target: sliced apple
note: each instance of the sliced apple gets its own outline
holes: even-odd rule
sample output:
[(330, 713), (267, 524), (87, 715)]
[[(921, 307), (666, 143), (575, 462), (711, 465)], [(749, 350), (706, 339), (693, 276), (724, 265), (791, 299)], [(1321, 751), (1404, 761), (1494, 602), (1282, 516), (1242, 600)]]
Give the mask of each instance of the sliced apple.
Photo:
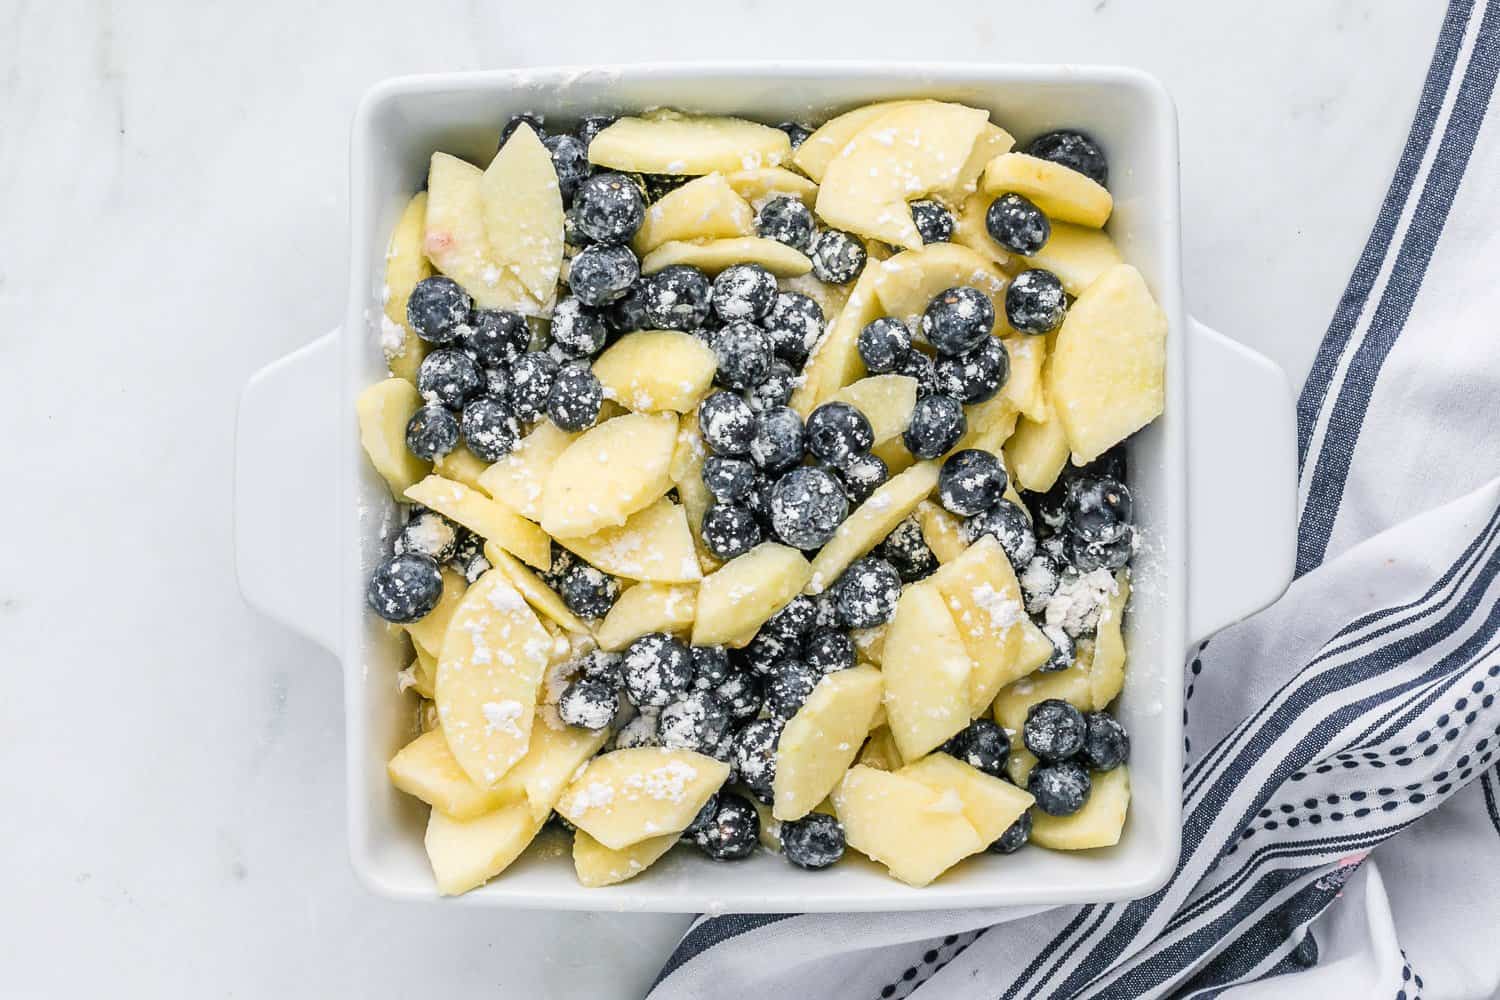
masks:
[(438, 603), (431, 612), (422, 619), (404, 626), (420, 655), (424, 654), (435, 659), (441, 652), (448, 627), (457, 611), (469, 586), (463, 575), (445, 566), (441, 571), (442, 587)]
[(668, 471), (676, 441), (678, 422), (674, 414), (628, 413), (586, 431), (556, 458), (545, 483), (541, 507), (541, 523), (546, 532), (559, 540), (583, 538), (610, 527), (622, 526), (631, 515), (661, 498), (672, 485)]
[(908, 249), (920, 248), (923, 244), (906, 203), (933, 193), (953, 189), (988, 118), (984, 111), (935, 101), (919, 101), (881, 114), (857, 133), (827, 167), (820, 182), (815, 212), (830, 226)]
[(808, 593), (816, 594), (831, 586), (852, 562), (871, 551), (935, 489), (940, 465), (933, 461), (924, 461), (894, 476), (875, 490), (838, 528), (833, 538), (817, 554), (812, 562)]
[(462, 484), (433, 475), (405, 490), (407, 498), (432, 509), (519, 557), (529, 565), (544, 570), (550, 567), (550, 541), (545, 533), (533, 523), (513, 512), (502, 504)]
[(1048, 242), (1028, 260), (1025, 266), (1042, 268), (1053, 272), (1059, 279), (1066, 293), (1077, 297), (1104, 272), (1123, 262), (1123, 258), (1110, 236), (1102, 230), (1061, 222), (1054, 222)]
[(564, 247), (564, 219), (561, 192), (551, 155), (531, 127), (524, 124), (515, 129), (484, 172), (480, 185), (486, 235), (493, 258), (519, 281), (535, 301), (546, 302), (554, 296), (562, 264)]
[(695, 618), (697, 599), (697, 587), (690, 585), (672, 585), (649, 583), (638, 583), (622, 592), (599, 626), (597, 637), (600, 648), (610, 651), (621, 650), (635, 639), (652, 632), (663, 632), (683, 635), (690, 629)]
[(955, 214), (955, 228), (952, 239), (953, 243), (969, 248), (992, 262), (1008, 275), (1015, 275), (1033, 265), (1031, 259), (1013, 253), (1002, 247), (989, 235), (986, 223), (987, 210), (995, 198), (978, 192), (965, 198), (960, 204)]
[(964, 552), (934, 573), (928, 582), (937, 588), (948, 608), (973, 667), (970, 679), (970, 716), (976, 717), (984, 713), (1002, 687), (1021, 676), (1016, 661), (1016, 649), (1021, 637), (1020, 620), (1026, 617), (1019, 585), (1004, 550), (993, 536), (985, 535), (966, 548)]
[(825, 675), (782, 731), (775, 753), (776, 766), (773, 784), (773, 817), (784, 822), (804, 817), (833, 790), (858, 753), (882, 698), (882, 673), (872, 666), (861, 666)]
[(860, 765), (886, 771), (895, 771), (900, 769), (904, 763), (888, 725), (880, 725), (871, 732), (857, 759)]
[(999, 692), (993, 704), (993, 715), (996, 722), (1011, 732), (1018, 733), (1022, 731), (1027, 713), (1032, 705), (1048, 699), (1060, 699), (1068, 702), (1084, 712), (1094, 710), (1087, 666), (1076, 663), (1065, 670), (1052, 672), (1034, 672), (1008, 685)]
[(906, 447), (903, 439), (899, 435), (871, 448), (871, 453), (882, 460), (886, 465), (889, 474), (893, 476), (905, 471), (916, 463), (916, 459)]
[(723, 564), (707, 550), (702, 541), (701, 530), (703, 515), (714, 500), (702, 479), (702, 470), (707, 451), (702, 439), (695, 410), (685, 416), (681, 422), (669, 472), (687, 517), (689, 527), (696, 545), (699, 563), (703, 573), (710, 573)]
[(1017, 152), (1009, 152), (994, 158), (985, 168), (982, 183), (983, 191), (993, 198), (1006, 193), (1020, 194), (1030, 200), (1050, 218), (1095, 228), (1102, 227), (1108, 219), (1113, 205), (1112, 196), (1104, 187), (1085, 175), (1061, 164)]
[(431, 699), (435, 689), (435, 671), (436, 661), (427, 655), (413, 643), (416, 654), (407, 668), (398, 675), (398, 685), (403, 692), (408, 687), (414, 690), (424, 699)]
[(573, 859), (578, 882), (585, 887), (595, 888), (616, 884), (634, 878), (670, 851), (681, 839), (676, 833), (650, 838), (620, 850), (611, 850), (582, 830), (576, 830), (573, 839)]
[(870, 422), (874, 435), (874, 443), (879, 444), (901, 435), (909, 423), (917, 400), (917, 382), (915, 378), (897, 374), (885, 374), (864, 378), (843, 387), (834, 393), (829, 400), (848, 403), (858, 409)]
[(425, 404), (412, 383), (403, 378), (392, 377), (368, 386), (357, 397), (355, 406), (360, 428), (361, 442), (372, 465), (387, 483), (393, 495), (400, 498), (407, 488), (428, 474), (431, 465), (413, 455), (406, 446), (406, 427), (413, 414)]
[(715, 353), (704, 341), (690, 334), (672, 330), (648, 330), (626, 334), (599, 355), (592, 368), (606, 395), (635, 411), (665, 411), (686, 412), (694, 408), (710, 388), (717, 365)]
[(505, 574), (531, 607), (546, 621), (551, 621), (571, 633), (583, 635), (589, 633), (588, 626), (570, 611), (555, 590), (532, 571), (509, 553), (492, 542), (487, 542), (484, 547), (485, 556), (492, 566)]
[(736, 118), (690, 116), (673, 113), (654, 118), (621, 118), (598, 134), (589, 145), (589, 162), (616, 170), (673, 175), (696, 175), (777, 166), (791, 157), (790, 138), (779, 129)]
[(1066, 464), (1069, 454), (1068, 442), (1060, 421), (1055, 419), (1037, 422), (1024, 417), (1019, 421), (1015, 432), (1004, 446), (1005, 463), (1013, 478), (1026, 491), (1045, 492), (1051, 489)]
[(794, 197), (801, 201), (810, 209), (815, 204), (817, 185), (809, 179), (782, 167), (768, 167), (736, 171), (725, 176), (727, 183), (736, 193), (753, 207), (758, 207), (767, 201), (780, 197)]
[(883, 670), (885, 681), (884, 701), (889, 725), (903, 760), (916, 760), (964, 728), (970, 721), (970, 689), (973, 666), (958, 629), (939, 589), (926, 581), (908, 586), (899, 600), (887, 634)]
[(663, 497), (644, 509), (633, 514), (619, 527), (606, 528), (587, 536), (561, 539), (559, 543), (602, 571), (628, 579), (661, 583), (692, 583), (700, 579), (702, 575), (684, 508)]
[(1105, 272), (1073, 303), (1057, 336), (1054, 352), (1047, 367), (1046, 395), (1063, 426), (1076, 464), (1088, 463), (1160, 415), (1164, 406), (1167, 320), (1136, 268), (1121, 264)]
[(792, 155), (793, 164), (814, 181), (821, 181), (828, 165), (839, 155), (855, 136), (874, 120), (890, 112), (919, 102), (912, 100), (897, 100), (861, 106), (832, 118), (808, 136)]
[(1018, 416), (1014, 403), (1003, 393), (995, 398), (964, 408), (968, 426), (950, 453), (967, 449), (980, 449), (999, 454), (1004, 443), (1013, 432)]
[(528, 315), (544, 316), (550, 314), (550, 300), (538, 300), (529, 293), (518, 276), (507, 268), (490, 247), (485, 225), (484, 203), (481, 188), (483, 171), (464, 161), (440, 152), (432, 155), (428, 180), (428, 197), (423, 246), (425, 253), (439, 271), (455, 280), (469, 293), (480, 308), (513, 310)]
[(1030, 751), (1026, 749), (1021, 739), (1013, 737), (1011, 751), (1005, 766), (1006, 776), (1019, 788), (1026, 788), (1030, 773), (1040, 761)]
[(881, 625), (860, 629), (852, 629), (849, 634), (855, 648), (856, 656), (859, 662), (874, 664), (878, 666), (883, 656), (884, 644), (887, 632), (887, 625)]
[(681, 832), (728, 777), (728, 765), (697, 752), (656, 747), (639, 747), (612, 751), (593, 758), (570, 783), (556, 807), (560, 814), (610, 849), (621, 850), (651, 838)]
[(1021, 625), (1021, 633), (1016, 653), (1017, 670), (1024, 676), (1040, 668), (1052, 655), (1054, 648), (1051, 642), (1034, 622), (1027, 618)]
[(1010, 363), (1009, 376), (1000, 396), (1010, 402), (1018, 412), (1033, 419), (1045, 419), (1050, 415), (1043, 384), (1043, 371), (1050, 339), (1036, 336), (1014, 335), (1003, 339)]
[[(434, 272), (423, 251), (423, 244), (427, 205), (427, 192), (418, 193), (408, 202), (393, 229), (387, 249), (383, 301), (382, 339), (387, 362), (393, 374), (415, 383), (417, 369), (427, 351), (427, 345), (408, 324), (406, 314), (409, 297), (416, 284)], [(393, 343), (385, 343), (388, 337)]]
[(805, 418), (817, 406), (831, 398), (834, 392), (866, 374), (866, 369), (856, 347), (859, 334), (866, 325), (881, 315), (881, 307), (875, 288), (880, 269), (867, 264), (849, 293), (846, 303), (836, 316), (831, 317), (823, 336), (814, 347), (802, 373), (803, 381), (793, 392), (789, 405)]
[(754, 212), (749, 203), (733, 189), (721, 173), (711, 173), (689, 182), (663, 196), (647, 209), (643, 222), (632, 241), (636, 254), (643, 256), (667, 242), (747, 236), (754, 236)]
[(849, 847), (886, 866), (892, 876), (912, 886), (926, 886), (961, 859), (983, 850), (987, 845), (965, 816), (962, 799), (951, 789), (940, 793), (911, 777), (858, 765), (851, 767), (832, 795), (837, 816), (844, 827)]
[(479, 477), (479, 487), (520, 515), (534, 521), (541, 518), (541, 502), (547, 477), (556, 459), (581, 435), (563, 430), (549, 420), (539, 421), (531, 432), (521, 439), (511, 453), (487, 468)]
[(960, 286), (976, 288), (990, 298), (995, 310), (997, 335), (1010, 331), (1005, 319), (1004, 299), (1009, 280), (994, 264), (970, 248), (953, 243), (940, 242), (895, 254), (879, 266), (876, 282), (876, 293), (886, 314), (902, 320), (914, 329), (933, 298), (949, 288)]
[(898, 774), (918, 781), (939, 793), (951, 791), (957, 794), (963, 805), (963, 814), (986, 844), (996, 841), (1035, 801), (1031, 794), (1001, 779), (985, 773), (946, 754), (936, 753), (904, 766)]
[(916, 512), (924, 540), (940, 564), (948, 564), (959, 558), (968, 546), (962, 535), (963, 520), (935, 503), (926, 500), (918, 508)]
[(1008, 132), (988, 121), (972, 148), (953, 186), (938, 194), (950, 204), (956, 205), (975, 192), (985, 168), (993, 159), (1012, 150), (1015, 141)]
[(474, 783), (492, 789), (527, 751), (539, 686), (553, 645), (551, 637), (504, 573), (491, 569), (468, 589), (447, 631), (438, 663), (435, 697), (442, 728), (455, 759)]
[(440, 894), (458, 895), (480, 886), (502, 872), (517, 859), (544, 825), (545, 820), (535, 820), (525, 802), (513, 802), (489, 813), (467, 820), (453, 819), (434, 809), (430, 815), (425, 837), (425, 845)]
[(662, 244), (645, 256), (641, 263), (642, 274), (651, 275), (669, 266), (679, 264), (693, 266), (713, 276), (730, 266), (742, 263), (759, 264), (778, 277), (793, 277), (808, 273), (812, 266), (811, 260), (803, 253), (777, 241), (759, 237), (747, 236), (697, 241), (673, 241)]
[(1123, 687), (1125, 673), (1126, 653), (1122, 630), (1124, 610), (1130, 595), (1130, 577), (1128, 569), (1121, 568), (1115, 575), (1116, 591), (1109, 596), (1102, 609), (1096, 627), (1094, 650), (1089, 672), (1092, 702), (1095, 709), (1103, 709), (1118, 696)]
[(480, 478), (490, 465), (477, 457), (464, 444), (460, 444), (452, 450), (434, 461), (432, 471), (446, 479), (458, 482), (473, 489), (482, 490)]
[(784, 292), (795, 292), (808, 296), (819, 306), (826, 321), (836, 317), (848, 300), (851, 288), (847, 286), (825, 283), (812, 274), (778, 279), (778, 288)]
[(753, 634), (761, 625), (802, 591), (812, 573), (811, 566), (798, 550), (777, 543), (763, 542), (702, 579), (698, 594), (697, 613), (692, 636), (693, 645), (714, 645), (734, 642)]
[(388, 763), (387, 772), (392, 784), (400, 790), (419, 799), (439, 811), (455, 819), (470, 819), (492, 811), (514, 799), (518, 790), (513, 788), (488, 789), (475, 784), (455, 760), (440, 728), (424, 733), (399, 751)]
[(1130, 797), (1129, 770), (1123, 765), (1106, 772), (1092, 771), (1092, 790), (1083, 807), (1072, 815), (1061, 817), (1050, 816), (1038, 810), (1033, 816), (1033, 825), (1030, 841), (1038, 846), (1055, 850), (1080, 850), (1112, 846), (1118, 843), (1127, 815)]
[(520, 787), (534, 818), (546, 821), (577, 771), (602, 748), (610, 733), (605, 729), (594, 731), (568, 726), (555, 719), (550, 724), (543, 713), (540, 721), (533, 726), (529, 748), (525, 756), (507, 775), (501, 785)]

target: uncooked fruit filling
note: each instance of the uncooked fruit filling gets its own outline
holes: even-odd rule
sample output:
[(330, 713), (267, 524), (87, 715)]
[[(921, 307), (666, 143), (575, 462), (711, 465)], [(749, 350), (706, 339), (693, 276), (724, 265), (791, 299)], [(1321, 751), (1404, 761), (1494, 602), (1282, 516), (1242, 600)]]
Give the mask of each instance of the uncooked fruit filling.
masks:
[(390, 236), (379, 338), (390, 372), (356, 401), (363, 445), (403, 515), (368, 583), (368, 607), (410, 646), (409, 665), (391, 682), (416, 696), (412, 739), (388, 761), (392, 784), (431, 807), (424, 843), (441, 893), (463, 893), (501, 875), (537, 838), (570, 837), (578, 881), (593, 888), (636, 878), (679, 845), (725, 863), (768, 851), (811, 871), (861, 853), (910, 886), (924, 886), (972, 855), (1087, 850), (1115, 845), (1127, 820), (1130, 737), (1110, 709), (1126, 682), (1125, 618), (1137, 539), (1124, 443), (1163, 411), (1166, 316), (1104, 229), (1113, 209), (1106, 152), (1088, 135), (1064, 128), (1017, 143), (985, 110), (936, 100), (896, 100), (854, 108), (815, 126), (652, 110), (626, 117), (589, 116), (563, 129), (533, 113), (509, 120), (487, 165), (434, 151), (424, 189), (407, 204)]

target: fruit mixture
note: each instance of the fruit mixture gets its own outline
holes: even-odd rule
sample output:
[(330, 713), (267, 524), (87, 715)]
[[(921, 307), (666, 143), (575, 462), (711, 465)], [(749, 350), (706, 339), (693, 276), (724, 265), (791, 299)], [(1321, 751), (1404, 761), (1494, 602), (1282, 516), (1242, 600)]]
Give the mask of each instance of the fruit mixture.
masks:
[(1125, 681), (1124, 617), (1136, 538), (1122, 442), (1162, 412), (1166, 317), (1103, 229), (1112, 208), (1105, 151), (1079, 131), (1050, 131), (1021, 147), (983, 109), (913, 99), (855, 108), (815, 128), (656, 111), (550, 131), (540, 115), (515, 116), (484, 169), (441, 152), (397, 224), (387, 253), (383, 340), (391, 375), (358, 397), (362, 443), (405, 514), (393, 544), (368, 581), (369, 608), (412, 642), (413, 660), (395, 682), (421, 696), (417, 736), (388, 762), (393, 784), (431, 807), (425, 842), (441, 892), (463, 893), (502, 873), (549, 823), (569, 833), (579, 882), (598, 887), (636, 877), (680, 843), (726, 863), (765, 848), (801, 869), (823, 869), (857, 852), (912, 886), (925, 885), (971, 854), (1102, 848), (1118, 841), (1127, 811), (1129, 735), (1109, 710)]

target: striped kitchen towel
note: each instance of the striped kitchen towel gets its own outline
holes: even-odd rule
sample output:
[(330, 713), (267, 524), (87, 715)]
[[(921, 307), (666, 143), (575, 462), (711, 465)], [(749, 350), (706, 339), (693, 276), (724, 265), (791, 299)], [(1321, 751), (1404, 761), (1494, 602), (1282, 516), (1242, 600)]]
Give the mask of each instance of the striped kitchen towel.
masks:
[(1079, 997), (1478, 998), (1500, 995), (1500, 703), (1500, 434), (1494, 429), (1500, 394), (1500, 126), (1483, 127), (1500, 62), (1500, 4), (1453, 0), (1446, 13), (1414, 123), (1373, 231), (1337, 308), (1299, 401), (1300, 503), (1297, 579), (1283, 601), (1193, 650), (1187, 664), (1183, 851), (1176, 873), (1162, 890), (1138, 901), (1068, 908), (839, 915), (729, 915), (696, 920), (661, 972), (650, 998), (979, 998)]

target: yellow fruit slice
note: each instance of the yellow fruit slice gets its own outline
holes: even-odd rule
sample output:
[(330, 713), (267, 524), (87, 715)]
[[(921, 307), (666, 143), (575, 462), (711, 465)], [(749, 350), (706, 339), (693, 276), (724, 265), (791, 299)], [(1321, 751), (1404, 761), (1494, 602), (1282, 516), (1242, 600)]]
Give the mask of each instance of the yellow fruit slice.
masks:
[(671, 113), (652, 119), (623, 117), (599, 133), (588, 146), (590, 163), (618, 170), (673, 175), (695, 175), (778, 166), (792, 155), (788, 135), (778, 129), (737, 118), (689, 116)]
[(649, 330), (626, 334), (598, 356), (592, 368), (606, 395), (635, 411), (674, 411), (680, 413), (692, 410), (710, 388), (717, 365), (715, 353), (704, 341), (691, 334), (667, 330)]
[(544, 825), (545, 819), (535, 820), (525, 802), (515, 802), (473, 819), (455, 820), (434, 809), (430, 815), (425, 837), (425, 846), (441, 895), (458, 895), (480, 886), (503, 871), (516, 860)]
[(662, 497), (646, 508), (633, 514), (619, 527), (606, 528), (586, 537), (560, 539), (559, 543), (602, 571), (628, 579), (661, 583), (690, 583), (700, 580), (701, 572), (686, 514), (682, 506)]
[(1124, 609), (1131, 593), (1129, 569), (1120, 569), (1115, 576), (1116, 590), (1108, 598), (1101, 611), (1096, 627), (1094, 651), (1090, 667), (1090, 685), (1092, 702), (1095, 709), (1103, 709), (1118, 696), (1123, 687), (1125, 672), (1126, 652), (1122, 631)]
[(882, 725), (873, 730), (858, 757), (858, 764), (886, 771), (897, 771), (903, 766), (903, 760), (888, 726)]
[(372, 465), (387, 483), (393, 495), (400, 498), (406, 489), (429, 473), (430, 465), (412, 454), (406, 447), (406, 428), (411, 417), (423, 404), (423, 400), (412, 383), (403, 378), (389, 378), (366, 387), (357, 397), (355, 406), (360, 428), (361, 443)]
[(406, 314), (410, 294), (417, 283), (433, 274), (433, 268), (423, 252), (423, 244), (428, 194), (424, 191), (413, 196), (404, 209), (393, 229), (386, 253), (386, 264), (383, 297), (382, 345), (392, 374), (415, 383), (417, 370), (427, 351), (427, 345), (408, 324)]
[(749, 203), (735, 191), (721, 173), (711, 173), (687, 183), (663, 196), (647, 209), (643, 222), (632, 242), (635, 252), (642, 257), (668, 241), (739, 237), (754, 235), (754, 214)]
[(1123, 765), (1107, 772), (1091, 772), (1092, 789), (1088, 799), (1079, 811), (1069, 816), (1055, 817), (1038, 811), (1033, 814), (1033, 825), (1030, 841), (1039, 846), (1056, 850), (1080, 850), (1112, 846), (1118, 843), (1126, 819), (1130, 797), (1128, 768)]
[(1061, 164), (1022, 153), (1010, 152), (994, 158), (985, 168), (982, 184), (984, 192), (992, 197), (1007, 193), (1017, 193), (1029, 199), (1050, 218), (1095, 228), (1102, 227), (1111, 213), (1113, 202), (1108, 190), (1083, 174)]
[(976, 717), (987, 710), (1000, 688), (1019, 677), (1016, 653), (1021, 634), (1020, 620), (1026, 617), (1018, 582), (1004, 551), (993, 536), (984, 535), (956, 558), (943, 566), (928, 579), (938, 589), (949, 611), (973, 666), (970, 681), (970, 715)]
[(917, 400), (917, 380), (911, 377), (897, 374), (884, 374), (861, 379), (841, 388), (833, 394), (829, 401), (845, 402), (855, 407), (869, 420), (874, 434), (874, 444), (878, 445), (901, 435), (908, 425)]
[(550, 541), (545, 533), (533, 523), (516, 514), (500, 503), (462, 484), (436, 476), (429, 476), (404, 491), (407, 498), (434, 510), (517, 556), (529, 565), (544, 570), (550, 568)]
[(621, 850), (613, 850), (606, 847), (581, 829), (574, 833), (573, 856), (576, 876), (583, 887), (595, 888), (615, 884), (634, 878), (670, 851), (681, 839), (676, 833), (647, 839)]
[(518, 280), (534, 300), (545, 302), (553, 298), (562, 265), (564, 246), (564, 221), (561, 191), (551, 156), (531, 127), (524, 124), (515, 129), (484, 172), (480, 185), (485, 231), (494, 260)]
[(607, 730), (591, 731), (564, 725), (555, 719), (550, 723), (544, 718), (533, 726), (529, 748), (524, 758), (512, 768), (502, 783), (502, 787), (519, 787), (523, 792), (533, 817), (544, 821), (551, 813), (576, 772), (602, 748), (609, 734)]
[(1014, 145), (1014, 139), (1008, 132), (992, 123), (987, 123), (975, 143), (953, 186), (937, 194), (950, 205), (958, 205), (975, 192), (986, 165), (995, 158), (1010, 151)]
[(541, 517), (541, 501), (547, 476), (556, 460), (581, 434), (562, 430), (550, 421), (541, 421), (520, 441), (510, 454), (488, 467), (478, 478), (479, 487), (518, 514), (534, 521)]
[(1010, 280), (991, 262), (970, 248), (953, 243), (934, 243), (920, 248), (895, 254), (879, 266), (876, 281), (876, 292), (886, 314), (899, 318), (914, 330), (933, 298), (949, 288), (960, 286), (976, 288), (989, 297), (995, 310), (997, 336), (1011, 332), (1005, 320), (1004, 297)]
[(917, 513), (924, 540), (940, 564), (948, 564), (959, 558), (968, 547), (962, 533), (963, 520), (936, 504), (929, 501), (919, 506)]
[(939, 466), (935, 461), (924, 461), (898, 474), (876, 489), (838, 528), (833, 538), (818, 553), (812, 562), (808, 593), (816, 594), (831, 586), (851, 563), (873, 549), (936, 488)]
[(885, 678), (884, 702), (890, 729), (903, 759), (914, 760), (936, 748), (970, 722), (970, 688), (973, 665), (952, 616), (936, 586), (925, 582), (908, 586), (900, 598), (887, 633), (882, 670)]
[(898, 100), (864, 105), (834, 117), (814, 131), (793, 153), (792, 163), (814, 181), (821, 181), (827, 167), (860, 131), (877, 118), (894, 110), (917, 103), (913, 100)]
[(1065, 466), (1070, 452), (1066, 436), (1058, 419), (1036, 422), (1024, 417), (1018, 423), (1015, 432), (1004, 446), (1005, 463), (1015, 481), (1028, 491), (1043, 492), (1050, 490)]
[(887, 867), (892, 876), (915, 887), (927, 885), (963, 858), (983, 850), (987, 845), (966, 817), (960, 796), (951, 790), (939, 792), (910, 777), (856, 764), (847, 773), (831, 797), (839, 820), (843, 824), (849, 846)]
[(622, 593), (599, 626), (597, 638), (600, 648), (610, 651), (621, 650), (636, 638), (654, 632), (685, 634), (691, 627), (695, 618), (698, 588), (690, 585), (671, 585), (639, 582)]
[(868, 731), (882, 695), (882, 672), (868, 665), (834, 672), (823, 677), (781, 733), (775, 753), (776, 767), (773, 785), (773, 817), (783, 821), (800, 819), (827, 797), (854, 760)]
[(802, 591), (812, 572), (807, 560), (794, 548), (771, 542), (764, 542), (703, 578), (699, 588), (696, 619), (692, 637), (693, 645), (717, 645), (746, 638)]
[(575, 634), (588, 634), (589, 630), (586, 624), (571, 612), (556, 591), (522, 563), (494, 543), (486, 543), (484, 547), (485, 556), (492, 566), (505, 574), (531, 607), (548, 620)]
[(1048, 242), (1028, 260), (1025, 266), (1042, 268), (1053, 272), (1060, 280), (1066, 293), (1077, 297), (1104, 272), (1123, 262), (1123, 258), (1113, 241), (1105, 231), (1061, 222), (1054, 222)]
[(568, 786), (557, 806), (557, 811), (608, 848), (618, 851), (647, 839), (682, 832), (728, 776), (728, 765), (696, 752), (655, 747), (640, 747), (607, 752), (592, 759)]
[(996, 841), (1035, 801), (1031, 794), (998, 778), (985, 773), (946, 754), (935, 753), (902, 768), (898, 773), (918, 781), (939, 793), (951, 790), (957, 794), (962, 803), (964, 816), (987, 844)]
[(404, 747), (388, 762), (387, 773), (393, 785), (400, 790), (419, 799), (439, 811), (455, 819), (470, 819), (493, 811), (516, 797), (517, 788), (488, 789), (473, 783), (451, 754), (442, 730), (436, 729), (425, 733)]
[(441, 570), (443, 584), (438, 603), (430, 613), (420, 620), (404, 626), (417, 649), (434, 656), (440, 653), (448, 626), (461, 602), (468, 585), (464, 577), (449, 567)]
[(434, 153), (430, 163), (423, 249), (437, 269), (457, 282), (472, 296), (477, 307), (488, 309), (506, 309), (539, 316), (550, 314), (550, 301), (539, 301), (530, 294), (517, 275), (508, 269), (490, 248), (484, 222), (484, 202), (481, 190), (483, 172), (471, 164), (443, 153)]
[(1068, 702), (1084, 712), (1093, 710), (1092, 694), (1089, 681), (1089, 672), (1086, 666), (1076, 663), (1064, 670), (1053, 672), (1034, 672), (1008, 685), (999, 692), (993, 704), (993, 715), (996, 722), (1013, 733), (1021, 732), (1030, 707), (1047, 699), (1060, 699)]
[(690, 265), (714, 276), (730, 266), (742, 263), (759, 264), (778, 277), (793, 277), (808, 273), (812, 268), (811, 260), (799, 251), (774, 240), (751, 236), (695, 241), (670, 241), (662, 244), (645, 256), (641, 263), (642, 274), (651, 275), (671, 265)]
[(473, 489), (484, 490), (479, 480), (490, 465), (473, 454), (466, 445), (460, 444), (451, 451), (435, 460), (432, 471), (446, 479), (461, 483)]
[(586, 537), (607, 528), (624, 525), (629, 516), (655, 502), (670, 489), (669, 465), (676, 443), (678, 422), (675, 414), (630, 413), (586, 431), (556, 458), (543, 488), (541, 527), (559, 541)]
[(736, 171), (725, 176), (727, 183), (736, 193), (753, 207), (757, 207), (772, 199), (785, 196), (794, 197), (810, 208), (815, 204), (817, 185), (807, 178), (781, 167), (770, 167)]
[(805, 418), (817, 406), (826, 401), (840, 388), (864, 376), (867, 372), (857, 350), (858, 335), (866, 325), (881, 315), (881, 305), (874, 291), (880, 269), (868, 263), (851, 290), (843, 307), (836, 316), (831, 317), (823, 336), (814, 348), (803, 370), (803, 383), (794, 390), (789, 405)]

